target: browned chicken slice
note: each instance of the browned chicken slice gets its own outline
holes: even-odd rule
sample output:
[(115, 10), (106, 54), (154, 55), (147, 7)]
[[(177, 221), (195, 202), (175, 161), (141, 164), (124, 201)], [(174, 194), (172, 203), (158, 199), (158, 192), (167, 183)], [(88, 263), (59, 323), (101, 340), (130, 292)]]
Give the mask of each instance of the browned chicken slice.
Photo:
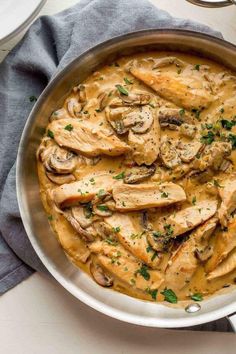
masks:
[(155, 207), (162, 207), (178, 202), (186, 200), (186, 195), (182, 187), (176, 184), (169, 182), (170, 183), (156, 184), (152, 183), (148, 184), (144, 184), (132, 185), (125, 184), (118, 186), (114, 186), (112, 193), (113, 193), (113, 197), (116, 203), (116, 209), (122, 211), (127, 211), (138, 210)]
[(172, 230), (172, 237), (175, 237), (184, 233), (191, 230), (197, 226), (201, 224), (210, 218), (216, 213), (217, 209), (217, 201), (202, 201), (193, 206), (184, 209), (172, 215), (168, 219), (168, 225), (170, 225)]
[(202, 80), (197, 80), (196, 78), (186, 77), (174, 73), (162, 72), (157, 72), (139, 67), (133, 65), (130, 69), (131, 74), (137, 78), (142, 81), (151, 88), (158, 93), (158, 95), (174, 103), (178, 106), (185, 108), (189, 110), (196, 109), (202, 109), (208, 107), (214, 99), (214, 96), (207, 91), (202, 84)]
[(180, 245), (176, 252), (172, 256), (168, 264), (166, 271), (166, 282), (175, 290), (179, 290), (183, 288), (189, 282), (196, 270), (199, 262), (196, 256), (196, 251), (203, 247), (206, 249), (209, 238), (215, 229), (218, 219), (214, 217), (207, 221), (190, 234), (189, 239)]
[(51, 135), (53, 134), (55, 140), (59, 146), (62, 146), (78, 153), (83, 154), (87, 156), (97, 156), (101, 154), (112, 156), (118, 156), (130, 151), (130, 147), (124, 142), (119, 139), (115, 134), (113, 134), (107, 130), (103, 130), (97, 127), (90, 122), (86, 121), (80, 121), (72, 118), (70, 119), (64, 119), (56, 120), (50, 123), (48, 127), (48, 131), (51, 131)]
[[(128, 143), (133, 151), (133, 158), (135, 162), (139, 165), (145, 164), (150, 166), (157, 158), (159, 153), (160, 143), (160, 128), (158, 119), (154, 116), (153, 119), (152, 124), (148, 130), (141, 134), (139, 126), (137, 126), (135, 130), (133, 129), (129, 131), (128, 139)], [(146, 116), (155, 115), (154, 111), (148, 106), (142, 107), (144, 113), (144, 109)]]
[(235, 219), (230, 223), (229, 222), (228, 227), (226, 231), (220, 231), (217, 233), (212, 256), (208, 261), (205, 268), (207, 273), (209, 273), (213, 271), (229, 254), (236, 246), (236, 219)]
[(82, 179), (82, 180), (67, 184), (57, 187), (51, 191), (49, 193), (53, 201), (61, 208), (63, 208), (71, 206), (76, 205), (81, 202), (82, 203), (86, 203), (90, 201), (98, 194), (100, 190), (103, 190), (110, 193), (114, 185), (122, 183), (122, 182), (115, 180), (110, 174), (106, 173), (101, 173), (99, 174), (93, 174), (89, 175)]
[(228, 179), (230, 180), (223, 181), (218, 189), (222, 202), (218, 211), (218, 213), (221, 225), (226, 227), (230, 219), (231, 215), (231, 214), (236, 208), (236, 179)]
[[(163, 276), (159, 271), (155, 270), (150, 270), (145, 266), (135, 260), (132, 256), (130, 257), (124, 249), (122, 250), (121, 246), (117, 247), (112, 245), (106, 245), (105, 241), (98, 241), (91, 245), (90, 248), (91, 252), (98, 254), (97, 259), (101, 266), (106, 269), (109, 273), (113, 275), (123, 282), (128, 284), (139, 290), (146, 291), (148, 288), (152, 290), (158, 289), (163, 282), (164, 281)], [(141, 269), (145, 269), (144, 273)]]
[(235, 269), (236, 267), (236, 249), (217, 267), (217, 268), (208, 274), (207, 279), (210, 280), (223, 276), (229, 273)]
[(137, 258), (150, 266), (150, 267), (155, 269), (160, 262), (160, 258), (157, 255), (153, 250), (149, 250), (148, 245), (149, 247), (148, 241), (147, 243), (146, 233), (141, 231), (137, 229), (132, 221), (132, 218), (128, 215), (118, 213), (114, 213), (111, 217), (106, 218), (105, 221), (113, 230), (118, 230), (115, 234), (120, 243)]

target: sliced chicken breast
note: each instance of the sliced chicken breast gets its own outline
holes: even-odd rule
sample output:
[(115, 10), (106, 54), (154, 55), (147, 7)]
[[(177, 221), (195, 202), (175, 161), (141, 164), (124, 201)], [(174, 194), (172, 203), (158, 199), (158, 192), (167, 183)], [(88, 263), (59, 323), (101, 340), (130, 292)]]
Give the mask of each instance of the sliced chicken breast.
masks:
[(214, 99), (214, 96), (207, 91), (202, 85), (201, 80), (194, 79), (190, 77), (181, 77), (180, 75), (173, 73), (155, 71), (133, 66), (130, 69), (131, 74), (143, 82), (157, 92), (159, 96), (172, 102), (179, 106), (184, 108), (188, 110), (198, 109), (202, 109), (208, 107)]
[(69, 119), (62, 119), (53, 121), (48, 127), (48, 131), (51, 131), (55, 140), (59, 146), (62, 146), (78, 153), (83, 154), (87, 156), (97, 156), (102, 154), (110, 156), (118, 156), (130, 151), (130, 147), (124, 142), (119, 139), (115, 134), (113, 134), (107, 130), (101, 129), (92, 123), (87, 121), (85, 122), (71, 118)]
[(194, 228), (212, 217), (216, 213), (217, 209), (217, 201), (202, 201), (193, 206), (184, 209), (170, 216), (167, 223), (171, 227), (172, 233), (172, 237), (175, 237), (193, 229)]
[(222, 202), (220, 207), (218, 211), (219, 218), (221, 223), (221, 225), (226, 227), (228, 223), (231, 216), (231, 214), (236, 208), (236, 179), (228, 179), (230, 180), (223, 181), (218, 189)]
[(56, 204), (58, 207), (63, 208), (76, 205), (79, 203), (86, 203), (90, 201), (97, 195), (101, 189), (107, 192), (111, 192), (113, 185), (123, 183), (119, 181), (114, 179), (110, 174), (106, 173), (102, 173), (97, 175), (93, 174), (87, 176), (81, 180), (71, 183), (62, 185), (53, 189), (53, 190), (48, 192), (51, 198)]
[(132, 221), (132, 218), (128, 215), (118, 213), (114, 213), (111, 217), (106, 217), (105, 222), (113, 229), (117, 229), (116, 236), (118, 240), (123, 246), (126, 249), (132, 254), (140, 260), (151, 267), (155, 269), (159, 264), (161, 259), (156, 252), (148, 248), (149, 245), (147, 241), (146, 233), (141, 231), (137, 229)]
[(212, 256), (206, 264), (206, 265), (205, 269), (207, 273), (211, 273), (228, 255), (236, 246), (236, 219), (234, 219), (230, 224), (229, 222), (228, 227), (226, 231), (220, 231), (216, 234), (216, 238), (213, 250), (213, 254)]
[(181, 244), (177, 250), (172, 256), (168, 264), (166, 271), (166, 282), (175, 290), (179, 290), (183, 288), (189, 282), (196, 270), (199, 262), (197, 258), (195, 253), (199, 248), (206, 247), (208, 242), (209, 238), (215, 229), (218, 219), (213, 217), (195, 230), (191, 233), (188, 240)]
[(207, 279), (210, 280), (223, 276), (229, 273), (235, 269), (236, 267), (236, 249), (217, 267), (217, 268), (208, 274)]
[(182, 187), (176, 184), (169, 182), (170, 183), (154, 184), (155, 183), (146, 184), (130, 185), (126, 184), (114, 186), (112, 193), (114, 199), (116, 203), (116, 209), (122, 211), (127, 211), (138, 210), (155, 207), (160, 207), (167, 206), (174, 203), (186, 200), (186, 195)]

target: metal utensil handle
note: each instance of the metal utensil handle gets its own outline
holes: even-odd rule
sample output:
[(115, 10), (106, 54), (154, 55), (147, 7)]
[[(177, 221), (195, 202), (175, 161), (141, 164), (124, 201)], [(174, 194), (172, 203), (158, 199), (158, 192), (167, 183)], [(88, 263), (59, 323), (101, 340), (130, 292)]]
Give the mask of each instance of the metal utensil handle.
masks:
[(232, 328), (236, 334), (236, 312), (228, 316), (227, 317), (227, 318), (229, 321), (232, 327)]
[(202, 7), (215, 8), (223, 7), (228, 6), (235, 4), (236, 6), (236, 0), (218, 0), (214, 1), (204, 0), (186, 0), (191, 3)]

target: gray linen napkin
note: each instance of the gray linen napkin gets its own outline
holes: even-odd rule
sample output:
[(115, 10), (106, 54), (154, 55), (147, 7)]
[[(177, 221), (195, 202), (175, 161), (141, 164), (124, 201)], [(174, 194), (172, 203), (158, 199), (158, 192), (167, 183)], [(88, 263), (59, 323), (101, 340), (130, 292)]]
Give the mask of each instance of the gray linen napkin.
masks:
[(174, 18), (164, 11), (158, 9), (145, 0), (82, 0), (75, 6), (54, 16), (44, 16), (35, 21), (21, 41), (0, 65), (0, 171), (0, 294), (2, 294), (26, 278), (35, 270), (47, 272), (35, 253), (27, 237), (21, 221), (16, 197), (15, 178), (15, 163), (19, 141), (25, 122), (34, 103), (30, 101), (30, 96), (38, 97), (47, 84), (53, 76), (76, 57), (91, 47), (114, 36), (133, 31), (150, 28), (180, 28), (194, 30), (221, 37), (221, 34), (204, 25), (187, 20)]

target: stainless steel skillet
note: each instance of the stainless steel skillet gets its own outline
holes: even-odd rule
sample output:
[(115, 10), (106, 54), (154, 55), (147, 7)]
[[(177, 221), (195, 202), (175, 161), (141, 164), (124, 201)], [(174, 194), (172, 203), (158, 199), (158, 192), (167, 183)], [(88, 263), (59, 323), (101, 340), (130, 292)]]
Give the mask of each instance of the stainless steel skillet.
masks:
[(176, 50), (203, 56), (215, 60), (236, 71), (236, 46), (220, 39), (190, 31), (178, 30), (158, 30), (154, 29), (135, 32), (111, 39), (92, 48), (74, 60), (53, 79), (42, 93), (28, 119), (21, 138), (17, 160), (17, 196), (22, 219), (29, 238), (36, 252), (46, 267), (59, 283), (77, 298), (91, 307), (112, 317), (128, 322), (146, 326), (172, 328), (184, 327), (201, 324), (231, 315), (231, 321), (236, 323), (236, 307), (236, 288), (224, 294), (218, 294), (209, 299), (202, 302), (200, 311), (193, 313), (187, 313), (184, 308), (168, 307), (161, 303), (155, 303), (138, 300), (116, 292), (99, 287), (89, 276), (76, 267), (68, 260), (49, 226), (45, 212), (40, 199), (35, 154), (51, 113), (60, 106), (73, 85), (77, 84), (85, 79), (96, 67), (107, 59), (112, 60), (118, 55), (123, 55), (138, 51), (151, 49), (172, 51)]

